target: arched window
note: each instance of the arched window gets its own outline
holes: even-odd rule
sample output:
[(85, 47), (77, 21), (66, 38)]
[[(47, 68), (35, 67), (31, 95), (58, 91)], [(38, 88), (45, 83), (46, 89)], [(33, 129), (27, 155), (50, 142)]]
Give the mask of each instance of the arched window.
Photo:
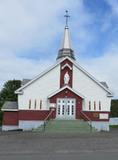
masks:
[(89, 101), (89, 110), (91, 110), (91, 101)]
[(42, 108), (42, 100), (40, 100), (40, 111)]
[(36, 99), (35, 98), (34, 107), (36, 110), (37, 103)]
[(99, 101), (99, 110), (101, 110), (101, 101)]
[(31, 109), (31, 98), (29, 101), (29, 109)]
[(96, 110), (96, 101), (94, 101), (94, 110)]

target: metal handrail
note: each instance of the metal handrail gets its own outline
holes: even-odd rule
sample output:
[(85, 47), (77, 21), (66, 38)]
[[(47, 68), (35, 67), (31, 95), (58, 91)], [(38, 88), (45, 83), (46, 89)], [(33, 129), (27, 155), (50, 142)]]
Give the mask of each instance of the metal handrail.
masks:
[(92, 122), (90, 118), (82, 111), (81, 110), (81, 114), (90, 122), (90, 130), (92, 133)]
[(46, 124), (49, 117), (50, 117), (54, 110), (51, 110), (47, 116), (44, 120), (43, 130), (45, 131)]

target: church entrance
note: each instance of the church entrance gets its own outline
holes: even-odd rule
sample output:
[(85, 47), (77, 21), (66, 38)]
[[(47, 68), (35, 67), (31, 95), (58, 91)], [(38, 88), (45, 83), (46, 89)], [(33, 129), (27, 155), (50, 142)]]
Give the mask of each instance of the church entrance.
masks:
[(75, 110), (76, 100), (73, 98), (60, 98), (58, 99), (57, 100), (57, 109), (56, 118), (59, 119), (75, 119)]

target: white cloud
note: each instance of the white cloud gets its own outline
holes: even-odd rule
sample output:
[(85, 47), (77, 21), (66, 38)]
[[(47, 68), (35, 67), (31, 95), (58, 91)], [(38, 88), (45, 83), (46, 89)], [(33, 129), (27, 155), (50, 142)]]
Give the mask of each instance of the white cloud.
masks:
[[(53, 3), (47, 3), (47, 1), (45, 0), (37, 0), (33, 1), (25, 0), (18, 1), (14, 0), (8, 1), (10, 0), (5, 0), (0, 2), (0, 47), (8, 47), (8, 48), (16, 51), (20, 49), (21, 50), (25, 48), (31, 48), (36, 45), (38, 45), (36, 43), (37, 39), (42, 39), (41, 43), (44, 44), (44, 39), (49, 39), (49, 37), (55, 33), (55, 27), (53, 23), (57, 20), (57, 16), (60, 9), (64, 9), (67, 5), (66, 0), (62, 2), (56, 1), (52, 4)], [(58, 30), (58, 28), (56, 25), (56, 29)]]
[[(47, 0), (34, 0), (36, 1), (30, 0), (1, 0), (0, 3), (0, 78), (0, 86), (2, 86), (4, 82), (10, 79), (16, 78), (18, 79), (32, 77), (36, 74), (40, 74), (38, 73), (50, 64), (52, 60), (48, 60), (40, 58), (40, 60), (32, 59), (28, 59), (28, 54), (32, 53), (24, 53), (33, 50), (35, 48), (38, 50), (42, 50), (50, 53), (52, 51), (48, 50), (53, 43), (54, 43), (56, 36), (63, 28), (62, 24), (63, 20), (60, 22), (60, 16), (64, 17), (63, 16), (65, 10), (71, 8), (71, 10), (77, 7), (78, 1), (76, 0), (73, 4), (73, 0), (67, 1), (69, 0), (62, 0), (64, 1), (56, 0), (54, 2), (50, 2)], [(27, 58), (23, 58), (25, 54), (27, 54)], [(38, 54), (45, 54), (45, 52), (41, 53)], [(79, 4), (83, 2), (80, 0)]]
[(106, 81), (111, 90), (114, 94), (114, 98), (118, 98), (118, 85), (117, 87), (118, 81), (118, 73), (117, 75), (118, 71), (118, 46), (115, 44), (111, 44), (105, 51), (104, 55), (103, 55), (99, 57), (88, 59), (81, 60), (81, 64), (82, 62), (86, 69), (86, 70), (90, 72), (95, 77), (100, 81)]
[[(87, 45), (93, 41), (94, 41), (96, 35), (90, 31), (90, 28), (88, 29), (89, 24), (94, 23), (94, 16), (87, 12), (83, 4), (83, 0), (68, 0), (59, 1), (61, 0), (55, 0), (50, 2), (47, 0), (9, 0), (1, 0), (0, 3), (0, 88), (3, 84), (3, 83), (9, 79), (13, 79), (32, 78), (46, 68), (53, 62), (49, 59), (42, 59), (42, 55), (48, 52), (51, 53), (51, 47), (53, 47), (55, 40), (59, 33), (63, 32), (63, 27), (64, 23), (63, 16), (65, 10), (69, 9), (72, 15), (71, 22), (75, 32), (70, 33), (75, 36), (76, 42), (73, 46), (78, 49), (79, 47), (79, 52), (86, 51), (88, 50)], [(117, 83), (118, 79), (117, 72), (118, 68), (117, 61), (118, 57), (117, 53), (118, 49), (117, 47), (112, 45), (105, 51), (104, 55), (98, 58), (94, 58), (86, 60), (82, 60), (83, 65), (84, 64), (88, 71), (92, 72), (98, 79), (103, 80), (108, 82), (113, 90), (118, 97), (118, 90)], [(34, 48), (38, 48), (38, 50), (42, 50), (44, 53), (39, 52), (41, 58), (39, 60), (35, 59), (23, 58), (27, 51), (34, 49)], [(114, 13), (117, 13), (117, 9), (113, 7)], [(57, 45), (60, 46), (60, 44)]]
[(2, 60), (0, 57), (0, 78), (1, 76), (0, 81), (0, 87), (2, 87), (3, 83), (8, 80), (15, 79), (21, 79), (22, 81), (22, 78), (31, 78), (29, 79), (33, 78), (41, 72), (41, 71), (46, 69), (46, 65), (47, 66), (51, 65), (51, 62), (47, 60), (43, 61), (45, 60), (35, 61), (37, 60), (31, 60), (23, 58), (18, 58), (14, 56), (12, 56), (8, 58), (7, 57), (3, 57)]
[(118, 14), (118, 0), (105, 0), (107, 4), (108, 6), (109, 4), (109, 12), (105, 12), (107, 13), (104, 15), (103, 14), (102, 25), (101, 30), (104, 31), (108, 31), (108, 29), (111, 29), (112, 26), (112, 30), (116, 30), (117, 29), (117, 25), (116, 27), (114, 26), (113, 25), (113, 20), (117, 19), (116, 20), (117, 22)]
[(111, 9), (113, 15), (118, 16), (118, 1), (116, 0), (106, 0), (106, 2), (110, 5)]

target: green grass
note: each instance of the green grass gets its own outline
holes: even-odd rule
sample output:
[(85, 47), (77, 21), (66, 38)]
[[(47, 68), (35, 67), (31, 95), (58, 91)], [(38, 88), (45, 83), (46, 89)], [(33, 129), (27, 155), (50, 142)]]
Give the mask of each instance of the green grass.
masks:
[(118, 130), (118, 125), (110, 125), (110, 128), (117, 128)]

